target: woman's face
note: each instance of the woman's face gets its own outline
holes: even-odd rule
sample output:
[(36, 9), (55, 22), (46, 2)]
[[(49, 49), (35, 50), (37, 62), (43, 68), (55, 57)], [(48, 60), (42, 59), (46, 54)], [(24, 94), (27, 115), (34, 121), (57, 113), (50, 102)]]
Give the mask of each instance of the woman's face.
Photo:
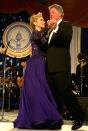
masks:
[(39, 17), (35, 23), (34, 22), (35, 25), (35, 29), (36, 27), (41, 29), (45, 27), (45, 22), (43, 17)]

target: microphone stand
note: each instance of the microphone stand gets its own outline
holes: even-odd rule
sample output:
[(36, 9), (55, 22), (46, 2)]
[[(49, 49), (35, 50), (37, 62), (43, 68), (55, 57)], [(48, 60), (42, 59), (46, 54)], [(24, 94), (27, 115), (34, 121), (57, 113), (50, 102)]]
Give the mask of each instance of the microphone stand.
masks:
[(80, 95), (83, 96), (83, 77), (84, 79), (83, 72), (84, 62), (86, 62), (85, 59), (82, 59), (81, 62), (80, 67), (80, 71), (81, 75), (80, 73), (81, 77), (80, 75), (81, 79), (81, 86)]
[(5, 119), (4, 118), (4, 106), (5, 102), (4, 104), (5, 100), (5, 90), (6, 82), (5, 84), (6, 80), (5, 72), (6, 64), (6, 53), (9, 46), (11, 39), (7, 44), (7, 45), (4, 55), (4, 70), (3, 68), (4, 72), (4, 77), (3, 75), (4, 79), (3, 83), (3, 87), (2, 91), (3, 89), (2, 102), (2, 106), (1, 113), (1, 117), (0, 121), (5, 122), (10, 121)]
[[(10, 108), (11, 104), (10, 106), (11, 96), (11, 92), (12, 88), (11, 90), (12, 84), (12, 70), (10, 74), (11, 75), (10, 80), (9, 86), (10, 90), (9, 88), (8, 100), (8, 111), (10, 111)], [(11, 67), (12, 65), (12, 59), (11, 61)]]
[(83, 63), (82, 61), (80, 65), (81, 69), (80, 67), (81, 75), (81, 87), (80, 92), (80, 96), (82, 96), (83, 84), (83, 70), (82, 63)]

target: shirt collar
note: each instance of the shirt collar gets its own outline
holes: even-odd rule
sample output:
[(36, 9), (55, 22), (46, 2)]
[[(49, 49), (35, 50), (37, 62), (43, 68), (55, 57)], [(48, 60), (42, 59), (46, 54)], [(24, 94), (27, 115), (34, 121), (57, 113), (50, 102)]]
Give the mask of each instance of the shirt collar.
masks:
[(57, 25), (55, 29), (53, 31), (56, 33), (58, 30), (58, 26), (62, 20), (61, 18), (58, 22), (57, 20)]
[(59, 25), (62, 20), (61, 18), (58, 22), (57, 20), (57, 27)]

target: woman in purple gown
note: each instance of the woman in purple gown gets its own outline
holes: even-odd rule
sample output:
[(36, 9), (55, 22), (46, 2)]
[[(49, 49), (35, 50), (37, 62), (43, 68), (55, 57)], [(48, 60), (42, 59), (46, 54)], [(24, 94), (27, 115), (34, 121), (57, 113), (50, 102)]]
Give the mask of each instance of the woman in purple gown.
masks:
[(45, 51), (47, 47), (47, 40), (46, 40), (44, 35), (45, 33), (43, 28), (45, 27), (45, 22), (43, 18), (42, 13), (38, 13), (38, 14), (31, 16), (30, 20), (30, 24), (33, 28), (33, 31), (31, 36), (32, 54), (32, 55), (28, 61), (27, 66), (25, 71), (23, 87), (22, 90), (20, 103), (19, 108), (19, 112), (17, 117), (15, 121), (14, 122), (14, 127), (16, 128), (35, 129), (60, 129), (62, 124), (62, 118), (57, 109), (57, 106), (52, 95), (50, 90), (46, 79), (45, 68)]

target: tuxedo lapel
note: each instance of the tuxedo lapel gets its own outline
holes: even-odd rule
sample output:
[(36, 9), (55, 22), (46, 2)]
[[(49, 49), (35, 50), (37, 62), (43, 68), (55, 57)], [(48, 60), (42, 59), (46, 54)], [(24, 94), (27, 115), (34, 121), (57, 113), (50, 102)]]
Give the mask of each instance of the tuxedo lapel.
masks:
[(57, 34), (58, 32), (58, 29), (61, 28), (59, 27), (63, 25), (63, 21), (61, 21), (57, 27), (58, 28), (54, 30), (53, 33), (51, 31), (52, 34), (50, 42)]

